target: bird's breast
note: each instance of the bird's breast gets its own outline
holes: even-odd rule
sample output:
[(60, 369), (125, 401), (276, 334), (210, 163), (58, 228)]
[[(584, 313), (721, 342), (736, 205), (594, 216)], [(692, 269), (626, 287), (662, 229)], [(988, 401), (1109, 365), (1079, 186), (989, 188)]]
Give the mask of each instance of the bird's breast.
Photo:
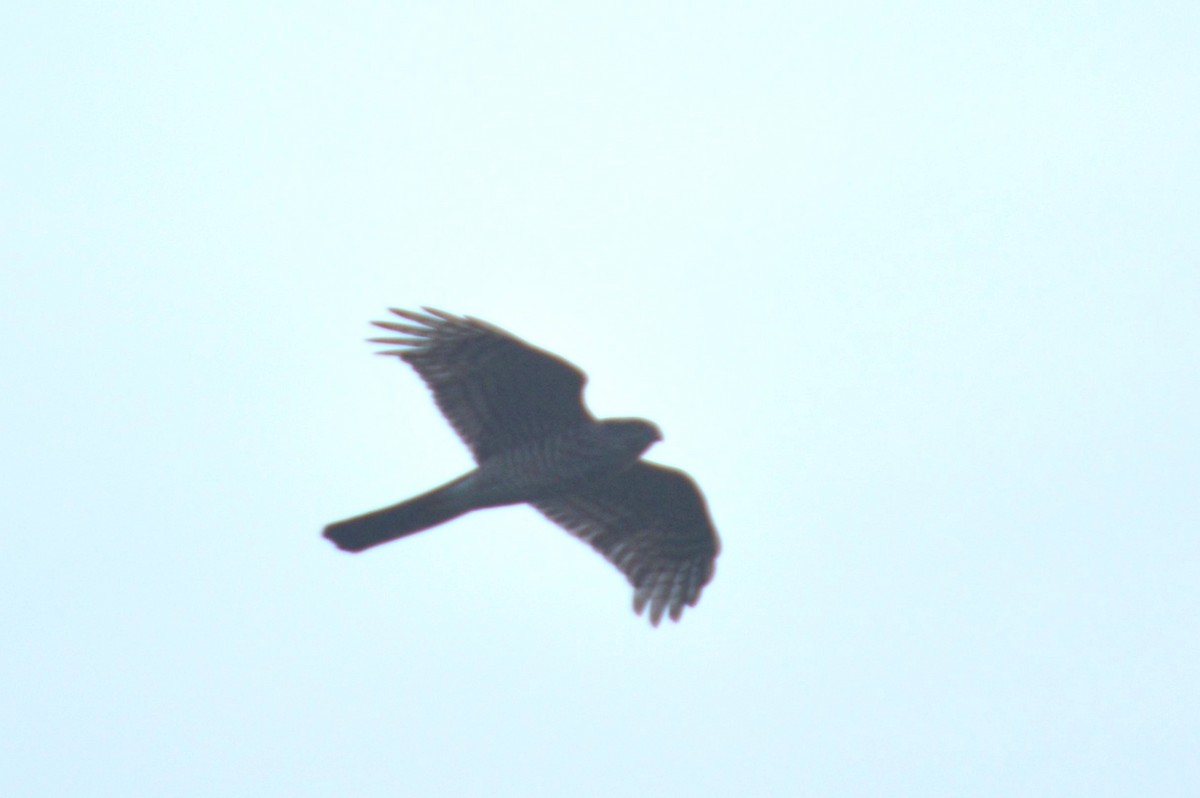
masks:
[(530, 501), (573, 492), (588, 484), (602, 479), (629, 466), (638, 459), (641, 453), (608, 436), (600, 425), (590, 425), (549, 436), (534, 443), (498, 453), (483, 462), (472, 475), (470, 489), (475, 493), (480, 506), (496, 506)]

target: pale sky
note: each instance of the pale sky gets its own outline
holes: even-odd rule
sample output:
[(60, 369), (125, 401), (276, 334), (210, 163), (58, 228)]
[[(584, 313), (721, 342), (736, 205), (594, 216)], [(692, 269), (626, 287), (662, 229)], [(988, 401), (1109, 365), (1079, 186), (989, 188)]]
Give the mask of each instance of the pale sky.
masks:
[[(0, 514), (0, 794), (7, 796), (520, 796), (1193, 796), (1200, 793), (1200, 545), (1200, 11), (1194, 3), (747, 3), (25, 3), (0, 11), (0, 374)], [(319, 538), (324, 524), (404, 499), (462, 473), (471, 462), (414, 372), (363, 343), (386, 308), (424, 305), (483, 318), (571, 360), (590, 374), (586, 397), (596, 415), (648, 417), (666, 434), (648, 458), (688, 470), (703, 488), (724, 543), (714, 580), (681, 622), (654, 629), (630, 610), (631, 589), (615, 568), (527, 507), (486, 511), (355, 557)]]

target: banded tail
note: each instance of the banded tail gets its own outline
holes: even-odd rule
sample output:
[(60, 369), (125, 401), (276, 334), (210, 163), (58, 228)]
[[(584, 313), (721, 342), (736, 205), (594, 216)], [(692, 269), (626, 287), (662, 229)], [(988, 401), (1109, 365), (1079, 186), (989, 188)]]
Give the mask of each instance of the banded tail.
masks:
[(356, 553), (387, 542), (434, 527), (474, 509), (473, 505), (464, 505), (461, 499), (462, 492), (455, 490), (461, 478), (411, 499), (379, 510), (330, 524), (324, 530), (323, 535), (342, 550)]

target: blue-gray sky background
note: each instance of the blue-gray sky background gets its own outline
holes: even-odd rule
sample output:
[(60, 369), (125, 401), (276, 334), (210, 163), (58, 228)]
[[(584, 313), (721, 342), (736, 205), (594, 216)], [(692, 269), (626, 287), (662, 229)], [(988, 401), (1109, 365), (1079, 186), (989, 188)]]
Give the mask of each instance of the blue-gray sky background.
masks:
[[(2, 448), (0, 567), (0, 792), (6, 796), (731, 796), (1194, 796), (1200, 788), (1200, 421), (1200, 13), (1194, 3), (534, 3), (57, 3), (13, 3), (0, 14), (0, 343)], [(654, 629), (629, 611), (630, 589), (614, 568), (525, 507), (486, 512), (357, 558), (338, 553), (318, 537), (323, 524), (394, 502), (462, 472), (470, 461), (414, 374), (361, 342), (385, 307), (427, 305), (485, 318), (587, 369), (594, 412), (653, 418), (667, 435), (650, 458), (688, 469), (704, 488), (725, 543), (715, 580), (682, 622)]]

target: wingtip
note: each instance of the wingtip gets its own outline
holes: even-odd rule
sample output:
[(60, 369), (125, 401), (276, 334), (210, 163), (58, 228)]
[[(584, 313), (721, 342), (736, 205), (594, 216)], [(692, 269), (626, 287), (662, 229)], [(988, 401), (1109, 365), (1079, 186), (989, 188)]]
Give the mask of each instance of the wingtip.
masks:
[[(663, 615), (664, 605), (652, 591), (646, 590), (638, 590), (634, 592), (633, 603), (633, 610), (639, 617), (645, 612), (647, 619), (653, 627), (658, 628)], [(649, 613), (645, 611), (649, 604)]]
[[(428, 326), (430, 320), (428, 316), (420, 313), (399, 308), (388, 308), (389, 312), (401, 318)], [(384, 325), (388, 323), (375, 322), (378, 324)]]
[(648, 609), (646, 615), (652, 626), (658, 627), (664, 616), (669, 617), (671, 621), (677, 623), (681, 620), (685, 607), (696, 605), (699, 599), (699, 589), (689, 591), (687, 581), (681, 582), (677, 580), (669, 589), (660, 582), (650, 582), (635, 590), (633, 598), (633, 611), (640, 616)]
[(371, 324), (385, 330), (411, 335), (423, 336), (427, 336), (429, 332), (428, 327), (416, 327), (411, 325), (385, 321), (372, 321)]
[(439, 309), (428, 306), (422, 306), (422, 310), (428, 314), (446, 321), (458, 321), (459, 317)]

